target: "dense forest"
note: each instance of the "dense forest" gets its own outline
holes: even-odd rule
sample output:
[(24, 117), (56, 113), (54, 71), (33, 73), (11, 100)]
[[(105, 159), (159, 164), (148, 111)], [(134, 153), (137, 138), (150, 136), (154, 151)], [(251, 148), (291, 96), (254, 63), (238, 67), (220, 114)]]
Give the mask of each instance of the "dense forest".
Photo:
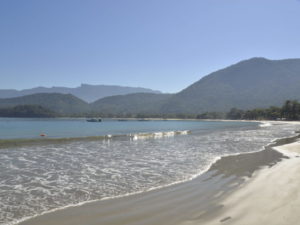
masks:
[(231, 109), (227, 116), (228, 119), (241, 119), (258, 120), (263, 119), (274, 120), (278, 119), (285, 120), (299, 120), (300, 118), (300, 104), (297, 100), (291, 101), (289, 100), (285, 102), (285, 104), (281, 107), (273, 107), (275, 106), (265, 109), (257, 109), (249, 110), (245, 111), (236, 109), (235, 108)]
[(0, 108), (0, 117), (15, 117), (34, 118), (41, 118), (52, 117), (56, 117), (59, 115), (58, 114), (50, 110), (39, 105), (18, 105), (18, 106), (6, 108)]
[(122, 95), (104, 98), (90, 104), (91, 109), (97, 112), (102, 112), (115, 114), (120, 113), (128, 113), (135, 114), (139, 113), (173, 115), (201, 114), (207, 112), (227, 112), (234, 107), (244, 110), (274, 106), (280, 107), (283, 102), (288, 99), (295, 99), (300, 100), (300, 59), (276, 60), (270, 60), (263, 58), (254, 58), (242, 61), (238, 63), (212, 73), (202, 78), (198, 81), (177, 93), (171, 94), (147, 94), (143, 93), (126, 95)]
[(235, 108), (233, 108), (227, 113), (226, 114), (222, 113), (217, 113), (213, 112), (201, 114), (196, 117), (199, 119), (219, 119), (221, 118), (226, 119), (241, 120), (239, 119), (246, 120), (299, 120), (300, 118), (300, 104), (297, 100), (291, 101), (292, 100), (287, 100), (282, 107), (277, 107), (273, 106), (268, 108), (262, 109), (264, 108), (258, 108), (250, 110), (243, 110)]
[[(228, 112), (233, 108), (237, 108), (228, 115), (231, 118), (245, 118), (249, 119), (268, 118), (272, 119), (282, 117), (291, 118), (291, 115), (282, 115), (281, 105), (285, 100), (290, 99), (300, 100), (300, 59), (274, 60), (270, 60), (262, 58), (254, 58), (245, 60), (218, 71), (211, 73), (178, 93), (171, 94), (161, 93), (135, 93), (110, 96), (102, 98), (93, 102), (87, 102), (83, 100), (92, 96), (94, 100), (100, 96), (98, 87), (87, 85), (80, 87), (81, 98), (79, 98), (71, 94), (53, 93), (39, 93), (11, 98), (1, 98), (0, 92), (0, 108), (13, 107), (19, 105), (40, 105), (62, 115), (75, 117), (89, 115), (95, 115), (105, 117), (158, 117), (181, 118), (195, 118), (199, 115), (200, 118), (216, 119), (221, 118), (227, 118), (226, 113), (214, 113), (217, 112)], [(58, 89), (44, 89), (42, 88), (34, 91), (58, 91)], [(266, 112), (264, 108), (275, 105)], [(59, 90), (66, 93), (67, 89)], [(258, 109), (254, 111), (247, 109)]]
[(116, 118), (166, 118), (189, 119), (220, 119), (243, 120), (300, 120), (300, 103), (295, 100), (287, 100), (282, 107), (277, 107), (273, 106), (268, 108), (258, 108), (250, 110), (244, 110), (233, 108), (227, 113), (221, 112), (208, 112), (200, 114), (164, 114), (156, 113), (158, 114), (140, 113), (136, 114), (132, 113), (115, 113), (117, 114), (107, 113), (91, 112), (87, 113), (67, 114), (59, 114), (49, 109), (39, 105), (20, 105), (12, 107), (4, 108), (0, 108), (0, 117), (59, 117), (63, 116), (74, 117), (93, 117)]

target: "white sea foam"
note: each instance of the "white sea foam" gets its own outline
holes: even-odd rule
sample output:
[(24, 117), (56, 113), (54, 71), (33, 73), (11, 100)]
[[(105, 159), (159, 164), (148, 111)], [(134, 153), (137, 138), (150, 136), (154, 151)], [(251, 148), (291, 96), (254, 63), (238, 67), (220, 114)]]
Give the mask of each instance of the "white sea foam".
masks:
[[(241, 128), (216, 130), (204, 133), (187, 135), (190, 131), (172, 131), (151, 133), (150, 138), (140, 139), (134, 141), (113, 139), (109, 142), (96, 141), (90, 142), (79, 142), (62, 145), (38, 146), (13, 149), (1, 150), (0, 161), (0, 192), (5, 193), (0, 203), (0, 224), (13, 224), (20, 220), (70, 206), (80, 205), (87, 202), (124, 196), (147, 191), (193, 179), (204, 172), (216, 161), (224, 156), (256, 151), (261, 150), (263, 146), (278, 138), (292, 135), (298, 125), (287, 125), (283, 124), (279, 126), (269, 126), (256, 129), (252, 125), (251, 129)], [(136, 134), (132, 134), (130, 139), (134, 138)], [(164, 138), (162, 137), (176, 137), (177, 138)]]
[(128, 135), (133, 139), (131, 140), (140, 140), (152, 138), (157, 138), (170, 137), (174, 137), (176, 135), (186, 135), (191, 133), (192, 132), (188, 130), (184, 130), (182, 131), (168, 131), (162, 132), (146, 133), (142, 133), (132, 134)]
[(261, 127), (268, 127), (274, 125), (270, 122), (262, 122), (258, 125)]

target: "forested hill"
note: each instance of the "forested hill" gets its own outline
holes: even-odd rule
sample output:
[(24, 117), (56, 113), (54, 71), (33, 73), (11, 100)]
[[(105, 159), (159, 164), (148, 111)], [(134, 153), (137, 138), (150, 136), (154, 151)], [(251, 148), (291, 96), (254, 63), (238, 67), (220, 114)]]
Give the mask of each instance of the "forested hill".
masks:
[(0, 107), (9, 107), (22, 104), (40, 105), (60, 114), (82, 114), (87, 113), (125, 116), (130, 114), (135, 115), (141, 114), (146, 115), (166, 115), (191, 114), (195, 115), (207, 112), (227, 112), (232, 108), (236, 108), (244, 110), (259, 108), (266, 108), (270, 106), (280, 106), (287, 100), (300, 100), (300, 59), (270, 60), (263, 58), (252, 58), (207, 75), (195, 83), (180, 92), (176, 94), (164, 94), (142, 93), (112, 96), (103, 98), (89, 104), (74, 96), (69, 94), (39, 94), (7, 99), (0, 99)]
[[(300, 59), (274, 60), (270, 60), (263, 58), (253, 58), (241, 62), (210, 74), (206, 76), (177, 94), (169, 95), (162, 94), (154, 95), (150, 98), (151, 95), (137, 94), (133, 95), (119, 96), (108, 98), (98, 101), (93, 104), (95, 109), (104, 110), (111, 113), (118, 112), (126, 112), (129, 110), (133, 113), (142, 113), (147, 112), (150, 114), (156, 113), (173, 115), (180, 114), (197, 114), (207, 112), (226, 112), (235, 107), (241, 109), (265, 108), (271, 106), (280, 106), (288, 99), (300, 100)], [(151, 98), (154, 97), (155, 101)]]
[(191, 113), (196, 113), (216, 111), (227, 111), (234, 107), (242, 109), (249, 109), (261, 107), (278, 106), (282, 105), (286, 99), (300, 99), (300, 59), (274, 60), (270, 60), (263, 58), (253, 58), (238, 63), (216, 72), (212, 73), (193, 84), (177, 94), (171, 97), (167, 104), (160, 110), (165, 113), (176, 113), (180, 112)]
[(107, 97), (99, 100), (91, 104), (91, 110), (95, 112), (101, 112), (105, 114), (110, 114), (124, 116), (131, 114), (156, 115), (161, 113), (161, 109), (164, 104), (169, 100), (172, 95), (170, 94), (160, 94), (142, 93), (133, 94), (116, 96)]
[(41, 118), (46, 117), (44, 118), (55, 117), (60, 116), (60, 115), (50, 110), (39, 105), (16, 105), (18, 106), (4, 108), (0, 108), (0, 117), (14, 117), (33, 118)]
[(45, 93), (40, 94), (36, 94), (19, 97), (14, 98), (0, 99), (0, 108), (8, 108), (13, 107), (19, 105), (38, 105), (46, 108), (60, 114), (65, 115), (85, 113), (89, 111), (89, 104), (80, 99), (70, 94)]
[(0, 98), (6, 98), (19, 97), (33, 94), (44, 93), (54, 93), (67, 94), (71, 94), (87, 102), (92, 102), (105, 97), (117, 95), (122, 95), (136, 93), (159, 93), (161, 92), (145, 88), (135, 87), (130, 87), (111, 85), (96, 85), (82, 84), (81, 86), (73, 88), (63, 87), (53, 87), (49, 88), (45, 87), (37, 87), (30, 89), (25, 89), (20, 91), (12, 89), (0, 89)]

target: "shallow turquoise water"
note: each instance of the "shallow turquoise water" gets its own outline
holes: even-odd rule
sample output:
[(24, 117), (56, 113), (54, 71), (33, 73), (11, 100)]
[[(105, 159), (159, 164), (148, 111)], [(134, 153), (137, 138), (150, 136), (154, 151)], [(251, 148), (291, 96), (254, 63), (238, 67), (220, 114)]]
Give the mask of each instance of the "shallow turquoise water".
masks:
[[(89, 123), (82, 119), (11, 119), (1, 118), (0, 123), (0, 135), (2, 139), (21, 138), (37, 138), (41, 132), (45, 133), (50, 137), (74, 137), (113, 134), (137, 134), (126, 138), (109, 138), (90, 141), (77, 141), (44, 145), (13, 147), (0, 149), (0, 225), (13, 225), (19, 221), (52, 210), (94, 200), (98, 200), (142, 192), (195, 178), (208, 169), (210, 165), (222, 156), (256, 151), (260, 150), (274, 139), (294, 135), (294, 131), (299, 129), (299, 125), (287, 124), (280, 124), (261, 126), (257, 123), (239, 122), (171, 121), (129, 121), (123, 122), (107, 120), (101, 123)], [(170, 136), (158, 135), (143, 137), (142, 132), (160, 134), (164, 131), (177, 131), (191, 130), (191, 133), (185, 132)]]
[(0, 139), (31, 138), (39, 138), (42, 133), (46, 134), (49, 137), (57, 138), (62, 137), (74, 137), (97, 136), (112, 134), (110, 135), (150, 132), (172, 131), (179, 130), (189, 130), (199, 132), (206, 132), (210, 130), (221, 129), (233, 127), (248, 126), (256, 126), (252, 123), (238, 122), (217, 122), (195, 121), (182, 121), (184, 120), (175, 121), (121, 121), (106, 119), (99, 123), (92, 123), (88, 122), (84, 119), (35, 119), (13, 118), (0, 118)]

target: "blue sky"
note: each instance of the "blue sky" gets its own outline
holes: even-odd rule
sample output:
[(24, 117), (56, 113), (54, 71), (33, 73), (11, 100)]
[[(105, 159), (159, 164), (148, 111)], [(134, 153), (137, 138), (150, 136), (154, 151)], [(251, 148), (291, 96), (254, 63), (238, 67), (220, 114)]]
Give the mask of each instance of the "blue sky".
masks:
[(259, 56), (272, 59), (293, 58), (300, 58), (300, 2), (295, 0), (108, 0), (0, 0), (0, 89), (14, 89), (30, 88), (36, 86), (64, 86), (73, 87), (78, 86), (82, 83), (97, 84), (109, 84), (146, 87), (167, 92), (177, 92), (203, 77), (209, 73), (244, 59)]

